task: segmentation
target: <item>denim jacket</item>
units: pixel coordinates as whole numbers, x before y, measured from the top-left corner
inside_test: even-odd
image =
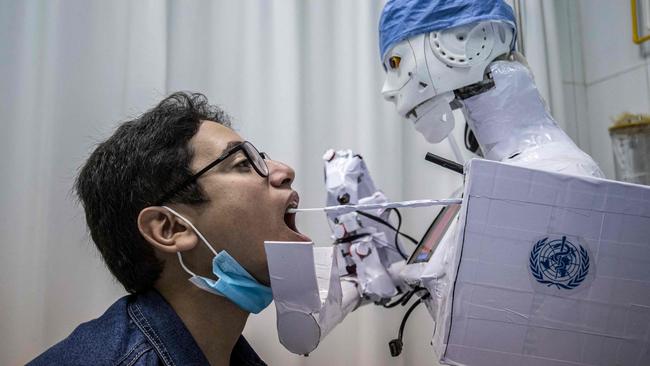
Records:
[[[100,317],[80,325],[65,339],[53,346],[27,365],[139,365],[210,365],[189,332],[173,309],[158,292],[152,290],[145,293],[129,295],[118,300]],[[265,365],[241,335],[231,353],[230,365],[258,366]]]

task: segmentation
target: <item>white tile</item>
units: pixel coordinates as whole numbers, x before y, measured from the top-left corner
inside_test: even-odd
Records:
[[[608,129],[612,124],[613,118],[624,112],[637,113],[647,113],[650,107],[648,87],[648,66],[642,66],[614,77],[587,87],[588,127],[591,156],[598,162],[608,178],[614,178],[613,154]]]
[[[578,9],[581,28],[583,52],[585,68],[585,75],[587,84],[600,80],[606,77],[645,63],[645,59],[641,58],[639,46],[634,44],[631,39],[631,25],[630,5],[627,1],[595,0],[580,0]]]

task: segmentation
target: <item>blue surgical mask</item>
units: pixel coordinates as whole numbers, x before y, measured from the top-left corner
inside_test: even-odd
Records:
[[[196,286],[208,292],[227,298],[244,310],[250,313],[259,313],[269,305],[273,299],[271,288],[260,283],[256,280],[228,253],[224,250],[218,253],[214,249],[201,233],[200,233],[190,221],[169,207],[163,206],[172,213],[188,224],[215,255],[212,262],[213,266],[213,273],[219,278],[216,280],[196,275],[184,263],[180,252],[177,253],[181,266],[186,272],[192,276],[189,280]]]

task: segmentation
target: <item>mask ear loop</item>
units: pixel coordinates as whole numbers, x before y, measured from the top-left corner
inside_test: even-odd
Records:
[[[162,206],[190,226],[199,237],[208,247],[212,251],[215,256],[219,255],[218,254],[205,238],[188,219],[178,213],[174,210],[166,206]],[[197,278],[197,275],[190,270],[184,263],[180,252],[176,252],[178,257],[181,265],[184,270],[188,273]]]

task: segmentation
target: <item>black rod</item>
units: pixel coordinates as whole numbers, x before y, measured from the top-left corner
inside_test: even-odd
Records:
[[[462,165],[453,161],[444,158],[429,152],[425,155],[425,160],[441,166],[445,168],[449,169],[460,174],[464,174],[464,169]]]

